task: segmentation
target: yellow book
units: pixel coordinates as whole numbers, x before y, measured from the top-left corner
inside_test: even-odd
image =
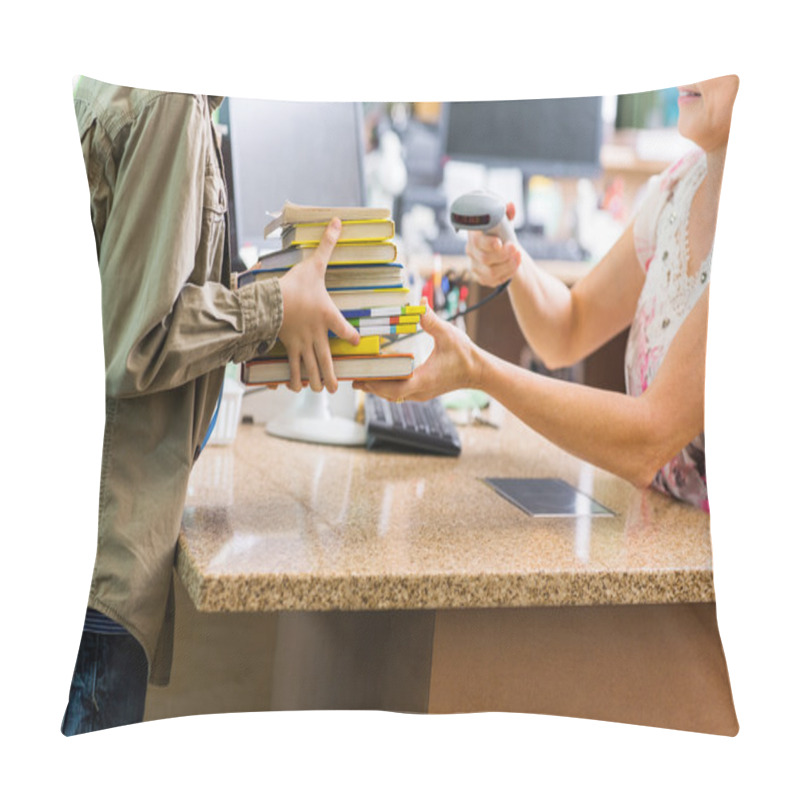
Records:
[[[380,220],[346,220],[342,222],[342,227],[337,243],[368,242],[376,242],[383,241],[393,238],[395,231],[394,220],[388,219]],[[327,223],[299,223],[283,229],[282,238],[282,248],[287,248],[293,245],[318,245],[327,227]]]
[[[381,335],[362,335],[358,344],[354,346],[345,340],[335,337],[331,338],[329,342],[332,355],[337,356],[362,355],[374,355],[379,353],[382,339]],[[285,358],[287,355],[286,349],[282,342],[276,341],[274,345],[268,354],[268,358]]]

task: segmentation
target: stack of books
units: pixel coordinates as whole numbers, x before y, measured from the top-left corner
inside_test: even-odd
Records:
[[[360,342],[355,346],[331,335],[330,344],[336,376],[341,380],[409,377],[414,368],[414,359],[411,353],[384,352],[384,348],[398,336],[417,332],[424,306],[409,304],[409,290],[403,266],[397,262],[397,249],[393,239],[395,227],[387,209],[360,207],[321,207],[303,206],[287,202],[278,216],[274,217],[265,228],[264,237],[280,231],[281,248],[262,257],[255,267],[239,275],[238,286],[269,278],[279,278],[295,265],[313,255],[330,220],[335,216],[342,221],[342,229],[326,269],[326,287],[332,300],[351,324],[359,330]],[[283,344],[279,340],[265,357],[251,360],[242,365],[242,382],[248,385],[284,383],[289,381],[288,359]]]

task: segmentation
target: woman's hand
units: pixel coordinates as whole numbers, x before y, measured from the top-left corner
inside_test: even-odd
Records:
[[[353,387],[397,402],[408,400],[423,401],[458,388],[476,386],[480,381],[482,363],[479,350],[466,334],[451,324],[440,319],[429,308],[421,318],[421,327],[434,338],[434,349],[427,361],[415,370],[410,378],[403,380],[354,381]]]
[[[517,272],[522,260],[522,253],[518,245],[510,242],[503,243],[497,236],[491,235],[476,231],[469,231],[466,252],[471,258],[472,271],[478,282],[485,286],[494,287],[510,279]],[[515,207],[513,203],[507,203],[506,212],[509,220],[513,221],[515,214]]]
[[[359,332],[346,321],[331,299],[325,287],[325,272],[334,247],[341,231],[341,222],[334,218],[327,228],[319,245],[312,256],[292,266],[280,280],[283,302],[283,321],[277,336],[286,348],[290,367],[289,389],[299,392],[303,385],[302,371],[306,372],[308,384],[316,393],[324,388],[334,393],[338,386],[330,351],[328,331],[354,344],[359,342]]]

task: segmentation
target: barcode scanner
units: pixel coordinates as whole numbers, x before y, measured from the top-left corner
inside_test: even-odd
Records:
[[[502,198],[495,194],[484,190],[476,190],[463,195],[452,203],[450,213],[450,220],[455,230],[480,231],[488,235],[497,236],[503,243],[511,242],[519,246],[515,232],[506,213],[506,205]],[[478,304],[466,310],[470,311],[489,301],[505,290],[510,283],[510,279],[501,284]]]
[[[490,192],[483,190],[477,190],[463,195],[453,202],[450,212],[450,220],[455,230],[480,231],[488,235],[497,236],[503,242],[516,242],[516,234],[506,214],[506,205],[502,198]]]

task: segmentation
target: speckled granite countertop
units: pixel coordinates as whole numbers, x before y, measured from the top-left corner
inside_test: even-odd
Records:
[[[234,445],[206,448],[194,469],[187,498],[177,560],[177,570],[196,606],[203,611],[356,610],[712,602],[714,598],[708,515],[649,490],[640,491],[625,482],[569,456],[506,414],[500,429],[474,426],[460,429],[463,448],[460,458],[389,454],[287,441],[269,436],[262,425],[241,425]],[[615,517],[532,518],[498,495],[480,479],[488,477],[558,477],[581,489],[617,513]]]

